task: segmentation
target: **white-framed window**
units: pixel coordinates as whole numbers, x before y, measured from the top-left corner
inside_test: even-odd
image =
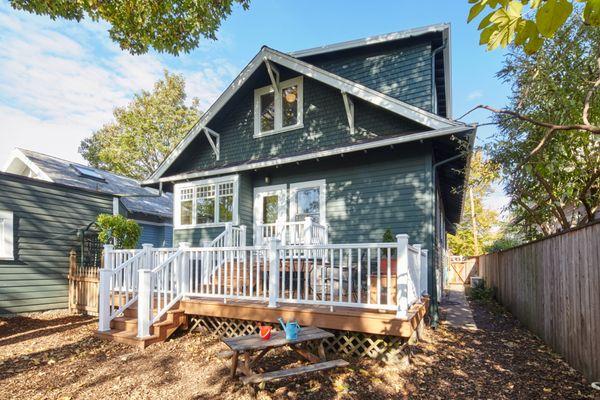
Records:
[[[326,224],[326,181],[322,179],[318,180],[290,184],[289,194],[290,204],[290,217],[291,221],[303,221],[306,217],[310,217],[316,222],[322,224]]]
[[[228,222],[235,224],[239,223],[238,211],[239,175],[229,176],[182,183],[174,185],[174,228],[187,228],[200,227],[221,226]]]
[[[280,89],[277,93],[272,86],[263,87],[255,90],[254,95],[254,137],[260,137],[278,133],[289,130],[301,128],[303,125],[303,76],[284,81],[279,83]]]
[[[8,211],[0,211],[0,259],[7,260],[14,260],[14,246],[13,235],[14,237],[13,213]]]

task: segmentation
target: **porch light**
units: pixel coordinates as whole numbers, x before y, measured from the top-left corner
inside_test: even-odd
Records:
[[[294,103],[296,100],[296,93],[294,92],[287,92],[285,96],[285,100],[289,103]]]
[[[271,180],[269,176],[265,176],[264,180],[265,184],[270,184]]]

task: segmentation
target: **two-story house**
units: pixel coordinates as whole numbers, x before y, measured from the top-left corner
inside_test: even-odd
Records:
[[[311,300],[335,307],[347,302],[362,308],[385,308],[382,287],[395,286],[387,292],[387,305],[400,307],[401,278],[400,265],[396,271],[396,256],[400,262],[401,250],[373,246],[382,242],[385,231],[409,236],[410,241],[429,251],[425,291],[437,296],[446,232],[452,232],[461,215],[464,183],[476,127],[452,120],[450,26],[441,24],[287,53],[263,47],[144,184],[174,192],[174,242],[188,242],[191,247],[248,246],[248,252],[257,252],[274,238],[291,247],[277,259],[282,288],[279,298],[306,304]],[[224,283],[236,273],[227,269],[240,259],[239,253],[229,261],[211,261],[212,269],[197,271],[193,260],[191,277],[207,278],[222,290],[201,293],[218,296],[229,293]],[[257,279],[271,273],[272,259],[253,261],[253,253],[248,253],[250,269],[256,267],[256,277],[243,287],[250,293],[258,288]],[[244,234],[236,240],[215,244],[225,231],[244,225]],[[218,265],[226,265],[216,285]],[[377,268],[377,284],[370,278]],[[347,253],[350,244],[362,244]],[[265,284],[265,301],[271,294]],[[306,259],[294,264],[294,256]]]

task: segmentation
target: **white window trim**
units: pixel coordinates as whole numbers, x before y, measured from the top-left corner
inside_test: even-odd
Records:
[[[279,91],[275,91],[272,85],[256,89],[254,92],[254,138],[262,137],[297,129],[303,128],[303,76],[299,76],[279,83]],[[292,86],[297,86],[298,97],[297,102],[298,107],[297,114],[297,124],[290,126],[282,127],[282,98],[281,94],[283,90]],[[260,129],[260,122],[261,112],[260,107],[260,97],[265,94],[275,92],[274,100],[275,110],[275,114],[274,129],[269,131],[261,132]]]
[[[174,185],[174,208],[173,206],[174,214],[173,223],[174,229],[188,229],[199,228],[224,227],[227,222],[218,222],[198,224],[180,224],[180,194],[182,189],[190,188],[194,188],[198,186],[228,182],[233,182],[233,214],[232,225],[239,225],[239,175],[230,175],[221,177],[187,182]],[[194,189],[192,201],[192,221],[196,221],[196,193]],[[218,185],[215,188],[215,212],[218,216],[218,206],[217,199]]]
[[[299,189],[319,187],[320,215],[320,219],[319,223],[322,225],[326,225],[326,180],[324,179],[310,181],[301,182],[290,184],[289,197],[290,221],[294,221],[297,214],[298,208],[296,195]]]
[[[0,229],[0,260],[14,260],[14,216],[12,212],[6,211],[0,211],[0,219],[3,219],[2,225],[2,229]]]

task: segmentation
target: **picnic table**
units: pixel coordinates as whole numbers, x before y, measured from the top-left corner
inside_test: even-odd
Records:
[[[238,369],[245,375],[240,379],[244,384],[264,382],[305,373],[347,366],[348,362],[341,359],[326,361],[323,340],[335,336],[331,333],[315,327],[304,327],[298,334],[297,340],[287,340],[283,331],[273,331],[270,340],[264,340],[257,334],[221,339],[231,350],[231,377],[234,378]],[[297,354],[312,364],[299,367],[256,374],[253,370],[259,361],[271,350],[279,347],[288,347]],[[318,355],[314,354],[302,346],[312,341],[318,341]],[[240,353],[244,356],[243,362],[239,363]]]

